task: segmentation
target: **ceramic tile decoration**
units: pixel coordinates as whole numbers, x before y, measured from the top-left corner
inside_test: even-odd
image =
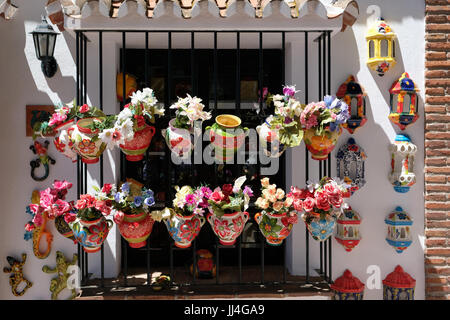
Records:
[[[405,134],[400,134],[396,136],[394,143],[389,146],[389,150],[391,154],[391,171],[389,175],[389,180],[393,186],[395,191],[400,193],[404,193],[408,192],[411,186],[415,184],[416,180],[416,177],[413,171],[414,167],[414,157],[418,147],[412,143],[410,137]]]
[[[407,213],[403,211],[402,207],[397,206],[394,212],[390,213],[385,220],[388,228],[388,232],[386,240],[391,246],[393,246],[398,253],[401,253],[411,245],[412,241],[411,228],[413,221]]]
[[[383,281],[383,300],[414,300],[414,292],[415,288],[416,280],[406,273],[400,265],[397,265],[394,271],[388,275]]]
[[[380,19],[368,30],[366,37],[368,52],[368,57],[367,64],[369,68],[377,72],[379,76],[384,76],[385,73],[395,66],[396,62],[395,46],[396,36],[392,29],[384,20]]]
[[[361,239],[360,230],[361,219],[360,215],[349,206],[346,210],[345,208],[342,213],[338,216],[337,223],[337,231],[335,237],[336,241],[342,245],[348,253],[353,250],[352,249],[358,245]]]
[[[403,130],[409,125],[413,124],[417,120],[419,116],[417,112],[418,108],[418,98],[417,93],[419,90],[414,81],[410,78],[408,73],[404,72],[400,78],[395,82],[393,84],[390,90],[390,104],[391,110],[388,118],[402,130]]]
[[[364,163],[367,158],[367,156],[363,149],[355,142],[354,138],[349,138],[347,143],[340,147],[336,155],[337,163],[337,176],[347,184],[350,185],[349,191],[351,196],[356,190],[358,190],[364,186],[366,182],[365,179],[365,163]]]
[[[367,121],[366,115],[365,93],[362,87],[356,81],[355,77],[352,75],[350,75],[345,82],[341,84],[336,94],[337,98],[341,99],[349,106],[349,110],[351,117],[342,125],[349,133],[353,134],[356,130],[364,125]]]
[[[343,275],[335,280],[335,282],[330,286],[334,293],[332,297],[333,300],[363,300],[364,290],[365,285],[356,277],[354,277],[350,271],[346,269]]]

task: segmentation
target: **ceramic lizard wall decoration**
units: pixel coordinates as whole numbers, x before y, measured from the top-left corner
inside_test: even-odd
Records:
[[[68,268],[71,266],[76,266],[78,258],[77,254],[73,254],[72,261],[66,259],[64,255],[61,251],[56,251],[56,267],[52,268],[48,266],[43,266],[42,271],[46,273],[55,273],[58,275],[52,279],[50,283],[50,291],[52,292],[51,296],[52,300],[58,300],[58,296],[64,289],[68,287],[68,281],[71,274],[68,273]],[[71,288],[72,294],[69,299],[73,299],[77,296],[77,292],[75,288]]]
[[[12,293],[16,296],[21,296],[34,284],[25,278],[24,279],[23,271],[23,267],[26,261],[27,255],[26,253],[23,253],[21,262],[13,257],[9,256],[6,258],[11,268],[5,267],[3,268],[4,273],[13,273],[10,275],[9,282],[11,287]],[[26,286],[19,293],[18,288],[20,283],[26,282]]]

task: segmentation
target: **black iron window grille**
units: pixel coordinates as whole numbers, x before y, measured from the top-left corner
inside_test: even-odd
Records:
[[[253,177],[253,190],[259,190],[259,175],[261,164],[251,165],[242,164],[205,166],[197,164],[175,165],[170,161],[170,151],[164,143],[156,138],[161,128],[165,128],[175,113],[168,108],[176,98],[174,66],[180,61],[173,59],[181,57],[186,69],[181,90],[201,97],[212,112],[214,121],[215,116],[225,111],[242,117],[244,125],[254,128],[261,123],[269,112],[262,99],[257,100],[261,112],[243,109],[241,99],[242,93],[241,83],[246,66],[241,65],[245,54],[253,55],[256,68],[253,72],[259,94],[267,86],[277,94],[285,83],[286,55],[286,34],[296,34],[304,40],[304,52],[295,54],[303,55],[304,71],[304,87],[300,88],[304,93],[304,103],[310,102],[310,80],[312,72],[317,72],[318,86],[318,101],[326,94],[331,94],[331,30],[296,31],[292,30],[270,30],[266,31],[248,30],[236,31],[175,30],[76,30],[76,98],[79,104],[87,103],[88,79],[88,35],[95,34],[98,39],[98,107],[103,110],[104,92],[103,34],[112,32],[121,35],[120,71],[123,77],[122,95],[126,97],[126,74],[134,68],[133,72],[140,73],[141,86],[152,87],[159,71],[162,80],[159,100],[165,102],[166,116],[156,124],[157,133],[143,161],[135,163],[128,162],[122,152],[120,158],[120,182],[130,177],[140,180],[156,192],[165,191],[158,199],[155,209],[170,207],[175,184],[183,183],[195,186],[203,182],[215,187],[227,183],[243,174]],[[190,248],[184,249],[176,248],[164,227],[157,229],[156,224],[145,248],[131,250],[125,240],[121,239],[123,283],[118,285],[128,286],[129,258],[137,250],[143,253],[147,278],[147,285],[151,285],[151,277],[153,256],[158,252],[167,257],[172,284],[178,282],[174,274],[176,254],[189,255],[196,266],[196,250],[202,246],[202,234],[212,247],[216,264],[216,284],[225,284],[220,281],[220,268],[223,263],[221,257],[231,251],[237,256],[236,271],[238,280],[234,284],[248,284],[243,281],[243,248],[253,247],[260,251],[260,285],[268,284],[264,277],[266,254],[270,251],[282,259],[282,270],[278,283],[287,283],[287,260],[286,241],[278,248],[268,248],[264,237],[258,233],[256,242],[246,243],[241,234],[234,246],[222,246],[216,237],[212,238],[207,233],[208,226],[204,226]],[[233,72],[227,74],[234,79],[234,109],[220,110],[220,94],[219,85],[224,65],[220,58],[223,54],[232,59]],[[326,282],[331,283],[332,267],[332,237],[320,244],[320,257],[318,273]],[[77,167],[77,196],[87,192],[87,166],[78,156]],[[88,256],[77,244],[82,285],[88,285],[90,278]],[[306,278],[301,284],[310,283],[310,236],[305,226],[305,241],[294,246],[305,246]],[[276,64],[280,69],[274,84],[265,79],[265,70],[270,64],[265,57],[278,57]],[[173,48],[173,33],[182,33],[190,38],[191,47],[183,52]],[[149,48],[149,39],[156,33],[167,35],[167,50],[157,50]],[[213,35],[213,49],[196,49],[195,38],[200,32]],[[280,172],[270,177],[280,188],[291,188],[286,185],[285,154],[280,159]],[[141,49],[127,49],[127,34],[142,34],[145,48]],[[234,35],[235,45],[233,49],[221,50],[218,46],[218,36],[225,33]],[[259,45],[257,49],[247,50],[241,49],[243,32],[257,37]],[[279,35],[281,46],[276,49],[264,49],[264,38],[266,34]],[[319,164],[318,178],[331,175],[331,161],[330,156]],[[305,184],[310,178],[310,155],[305,145],[305,157],[303,165],[305,174]],[[105,287],[104,268],[104,249],[102,245],[100,257],[100,287]],[[104,184],[104,159],[101,155],[99,168],[100,186]],[[206,89],[199,76],[205,69],[209,70]],[[256,225],[253,218],[256,208],[248,208],[252,216],[247,223]],[[143,58],[139,72],[136,68],[136,59],[140,54]],[[309,63],[316,49],[317,65]],[[190,285],[199,283],[194,271]],[[154,237],[161,246],[156,247],[151,244]],[[309,40],[317,44],[317,48],[311,48]],[[126,103],[125,98],[120,105],[121,111]],[[294,228],[303,227],[300,221]]]

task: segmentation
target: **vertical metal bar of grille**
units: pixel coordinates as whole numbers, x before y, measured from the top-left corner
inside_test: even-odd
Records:
[[[216,239],[216,284],[219,284],[220,264],[219,247],[219,242],[217,238]]]
[[[167,75],[166,80],[167,84],[165,100],[165,107],[166,111],[170,106],[171,100],[172,76],[172,32],[168,32],[168,40],[167,63]],[[170,265],[171,283],[173,283],[174,265],[174,254],[173,241],[171,240],[169,248],[170,252],[170,257],[169,261]],[[173,172],[173,166],[171,161],[169,161],[167,181],[167,189],[170,195],[172,193],[171,184],[172,179],[171,175]],[[170,151],[168,151],[168,155],[171,155]]]
[[[196,75],[195,64],[195,33],[191,31],[191,53],[190,51],[191,59],[191,87],[192,94],[194,97],[197,93],[195,82]],[[198,267],[197,265],[196,246],[196,239],[194,239],[193,244],[192,252],[193,258],[193,282],[195,285],[196,279],[196,271]],[[194,164],[194,152],[191,152],[191,164],[190,168],[191,174],[191,180],[195,181],[194,182],[193,185],[196,185],[195,171]]]
[[[304,81],[305,91],[305,104],[308,104],[309,95],[308,76],[308,62],[309,64],[308,57],[309,54],[308,49],[308,33],[307,30],[304,34],[305,44],[304,61],[305,77]],[[309,283],[309,231],[305,225],[305,242],[306,248],[305,252],[306,256],[305,258],[306,266],[305,265],[306,271],[306,282]],[[307,148],[305,144],[305,182],[309,181],[309,156]]]
[[[80,105],[80,33],[76,31],[76,105]],[[81,170],[80,161],[80,157],[81,156],[77,155],[77,199],[80,199],[81,189],[80,168]],[[83,270],[82,266],[81,247],[80,243],[78,241],[77,243],[78,266],[81,270]]]
[[[144,66],[145,70],[144,71],[144,75],[145,87],[150,87],[149,82],[149,33],[145,31],[145,47],[144,60],[145,58]],[[149,239],[147,239],[146,248],[146,261],[147,281],[147,285],[151,285],[150,261],[150,243]],[[145,153],[145,158],[144,162],[147,166],[148,164],[148,153],[150,148],[149,147]]]
[[[259,63],[258,80],[258,84],[259,92],[258,97],[259,101],[260,111],[263,116],[265,115],[265,111],[263,107],[263,86],[264,76],[263,71],[264,73],[263,66],[263,32],[259,32]]]
[[[83,38],[83,69],[84,67],[83,76],[84,76],[83,83],[83,103],[87,104],[87,40],[86,36],[83,32],[82,34]],[[88,258],[88,254],[89,253],[85,252],[85,276],[86,274],[85,281],[86,279],[85,284],[87,285],[89,278]],[[84,189],[83,193],[87,193],[87,164],[85,163],[83,167],[84,167]]]
[[[213,82],[214,102],[213,117],[217,116],[218,112],[218,94],[217,90],[218,86],[218,54],[217,31],[213,32],[214,37],[214,41],[213,60]],[[218,180],[217,163],[214,163],[214,186],[218,186]],[[216,280],[218,284],[218,274],[219,258],[217,255],[217,261],[216,266],[217,264]]]
[[[236,82],[235,89],[236,93],[235,97],[236,101],[236,108],[238,112],[238,116],[242,115],[241,114],[241,90],[240,86],[241,70],[240,59],[241,61],[240,53],[241,55],[240,44],[240,31],[236,32]]]
[[[99,107],[103,112],[103,35],[101,31],[99,33]],[[102,242],[101,249],[101,287],[104,287],[104,245]],[[104,181],[104,166],[103,153],[100,157],[100,188],[102,188]]]
[[[123,96],[122,102],[120,106],[120,110],[123,110],[124,106],[126,102],[126,48],[126,32],[122,31],[122,74],[123,80],[122,87],[122,98]],[[123,256],[123,268],[124,284],[126,287],[128,283],[127,280],[128,269],[127,248],[127,244],[125,240],[121,237],[122,248]],[[120,177],[121,181],[124,181],[125,177],[126,168],[125,157],[124,153],[122,151],[120,158],[120,164],[121,172]]]
[[[327,40],[328,44],[327,48],[328,50],[327,54],[328,58],[328,79],[327,77],[329,94],[331,94],[331,31],[328,31],[327,36],[328,34]],[[330,236],[329,241],[329,278],[328,282],[331,283],[332,281],[332,239]],[[331,155],[330,153],[328,160],[328,171],[330,177],[331,175]]]
[[[281,78],[283,82],[284,85],[286,81],[285,76],[285,57],[286,51],[285,40],[285,32],[282,32],[281,35],[282,46],[281,51],[282,49],[281,60]],[[283,242],[284,249],[283,270],[283,278],[282,282],[286,284],[287,272],[287,262],[286,264],[287,256],[287,246],[286,241]],[[286,156],[284,155],[283,154],[282,158],[285,163],[281,168],[281,172],[283,179],[283,187],[286,191],[286,174],[285,169],[286,165]]]

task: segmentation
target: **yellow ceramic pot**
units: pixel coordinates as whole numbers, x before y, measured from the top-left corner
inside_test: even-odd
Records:
[[[315,129],[311,128],[304,131],[304,140],[307,148],[311,153],[313,159],[318,160],[323,160],[327,159],[329,153],[334,149],[338,139],[342,132],[342,127],[335,131],[325,130],[322,135],[316,135]]]

